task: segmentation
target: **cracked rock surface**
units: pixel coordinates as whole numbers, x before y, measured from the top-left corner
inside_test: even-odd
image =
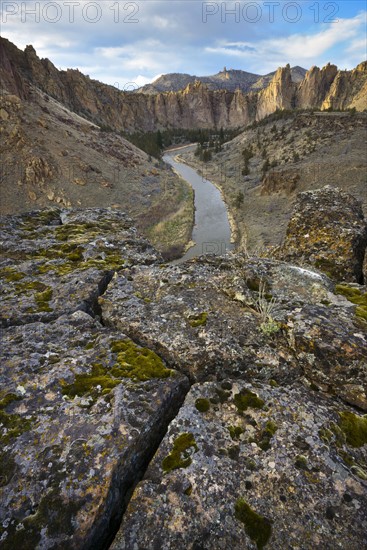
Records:
[[[128,507],[119,532],[112,546],[111,550],[177,548],[225,549],[263,548],[266,544],[273,549],[296,548],[346,548],[357,550],[366,544],[367,515],[365,477],[360,478],[355,474],[366,468],[366,450],[349,446],[340,425],[340,416],[350,409],[298,386],[282,387],[226,380],[219,383],[209,382],[193,386],[142,480],[138,485]],[[172,455],[186,436],[186,448],[182,445],[179,459]],[[254,397],[246,402],[251,391]]]
[[[361,548],[366,545],[367,429],[367,361],[366,288],[357,284],[337,284],[319,272],[276,260],[235,255],[199,258],[180,266],[166,265],[148,242],[137,234],[129,217],[110,209],[42,211],[0,218],[1,341],[0,399],[0,547],[7,550],[82,549],[157,549],[288,548]]]

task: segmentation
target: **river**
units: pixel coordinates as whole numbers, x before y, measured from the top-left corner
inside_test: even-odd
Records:
[[[210,254],[222,255],[234,248],[234,246],[231,242],[231,231],[226,206],[222,198],[220,191],[208,180],[199,175],[194,169],[181,162],[177,158],[177,154],[193,148],[192,145],[186,147],[165,152],[163,160],[172,166],[175,172],[188,182],[194,190],[195,196],[195,223],[192,234],[192,240],[195,244],[178,260],[171,263],[181,263],[186,260],[205,254]]]

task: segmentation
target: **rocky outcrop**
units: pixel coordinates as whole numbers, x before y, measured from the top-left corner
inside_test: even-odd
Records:
[[[302,82],[293,81],[290,66],[279,68],[267,83],[264,89],[247,93],[237,89],[212,89],[200,81],[189,82],[184,90],[151,94],[126,92],[91,79],[77,70],[58,71],[48,59],[39,59],[33,47],[28,45],[23,53],[5,39],[1,39],[0,54],[3,67],[0,74],[2,88],[24,94],[23,89],[30,83],[64,104],[70,109],[99,125],[106,125],[117,131],[149,131],[165,128],[237,128],[261,119],[278,109],[308,108],[321,108],[330,92],[333,96],[333,105],[342,104],[343,108],[354,106],[359,110],[366,108],[366,102],[363,98],[363,92],[367,79],[366,71],[360,66],[353,72],[348,71],[341,81],[352,78],[354,84],[343,90],[343,98],[338,104],[341,86],[331,87],[336,77],[337,68],[329,65],[323,69],[314,68],[309,71]]]
[[[302,108],[312,108],[323,104],[338,73],[337,66],[329,64],[321,69],[315,66],[310,69],[306,74],[304,80],[300,83],[299,88],[297,93],[296,106]]]
[[[296,85],[292,82],[290,65],[289,64],[284,68],[279,68],[268,86],[263,90],[259,92],[258,97],[256,113],[256,120],[261,120],[278,109],[281,110],[285,109],[290,110],[294,106],[295,98]]]
[[[135,491],[113,548],[251,548],[253,544],[280,549],[291,540],[332,549],[337,542],[354,550],[366,544],[367,419],[357,411],[367,411],[367,343],[365,289],[359,286],[336,285],[325,275],[276,260],[242,256],[202,257],[182,265],[163,265],[159,255],[134,229],[128,216],[110,209],[58,209],[0,218],[0,268],[2,308],[2,335],[0,383],[0,538],[2,549],[37,548],[104,549],[112,542],[134,489],[157,451],[143,481]]]
[[[366,110],[367,80],[367,62],[363,62],[357,66],[353,71],[339,71],[334,79],[326,96],[322,104],[322,109],[337,109],[354,108],[358,111]]]
[[[331,277],[338,281],[344,281],[363,283],[363,264],[367,241],[367,226],[360,202],[350,195],[330,186],[325,186],[324,188],[299,194],[296,203],[279,256],[288,261],[304,262],[313,265],[327,273]]]
[[[295,191],[297,187],[297,183],[300,179],[300,175],[298,171],[294,169],[286,169],[271,170],[266,173],[261,183],[261,195],[271,195],[274,193],[284,192],[288,195]]]

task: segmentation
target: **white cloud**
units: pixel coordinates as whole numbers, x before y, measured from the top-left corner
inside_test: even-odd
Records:
[[[313,34],[294,34],[284,37],[271,38],[252,42],[241,42],[219,41],[216,46],[205,48],[206,53],[230,56],[258,64],[266,70],[274,70],[274,63],[284,64],[289,62],[293,64],[314,64],[317,59],[326,55],[333,48],[352,40],[350,45],[351,51],[356,52],[360,55],[365,51],[365,28],[367,12],[363,12],[350,19],[341,19],[337,22],[324,27],[320,32]]]

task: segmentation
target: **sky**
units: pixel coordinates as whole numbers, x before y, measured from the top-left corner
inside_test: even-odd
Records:
[[[366,31],[367,0],[323,1],[299,0],[295,2],[285,0],[267,1],[142,0],[138,1],[110,0],[91,1],[87,0],[24,0],[20,1],[0,0],[1,34],[22,49],[31,43],[40,57],[50,59],[58,69],[76,68],[93,78],[125,90],[133,89],[152,81],[162,74],[177,72],[203,76],[217,73],[224,68],[239,69],[258,74],[266,74],[288,63],[309,69],[312,65],[323,66],[330,62],[342,69],[350,69],[367,58]]]

